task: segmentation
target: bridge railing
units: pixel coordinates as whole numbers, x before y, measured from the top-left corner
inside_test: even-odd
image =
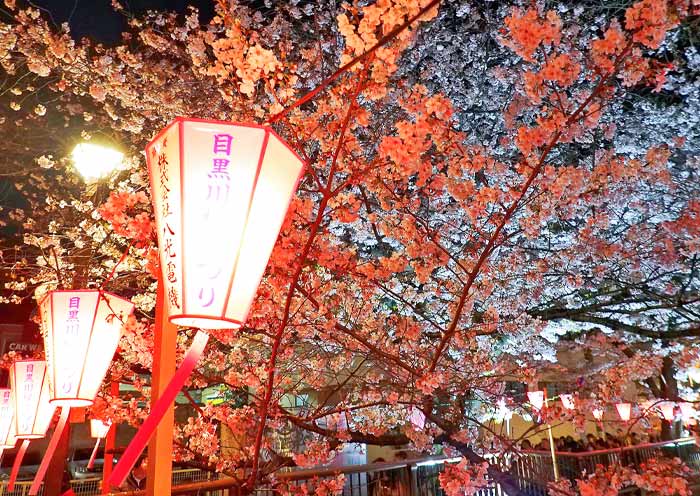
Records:
[[[446,464],[459,460],[440,457],[425,458],[369,464],[319,468],[281,472],[276,475],[277,480],[286,482],[292,485],[306,485],[312,487],[321,480],[334,478],[339,474],[345,474],[344,496],[440,496],[444,494],[440,488],[439,475]],[[579,453],[557,452],[556,457],[560,476],[568,479],[580,478],[584,472],[592,473],[597,465],[618,464],[628,466],[634,466],[659,456],[680,457],[695,473],[700,473],[700,451],[692,438],[666,442]],[[528,451],[515,454],[508,454],[499,456],[485,455],[488,461],[511,474],[523,492],[531,496],[547,496],[547,483],[555,480],[551,453],[543,451]],[[237,496],[233,479],[221,478],[216,474],[193,469],[174,471],[172,475],[173,485],[172,494],[195,494],[213,496]],[[101,481],[98,477],[71,481],[76,496],[91,496],[99,494]],[[0,496],[27,496],[31,481],[19,481],[12,492],[7,491],[5,482],[0,483]],[[478,496],[505,496],[500,486],[494,482],[482,490]],[[272,496],[276,494],[272,488],[261,488],[256,491],[256,496]],[[143,491],[131,491],[120,495],[141,495]]]

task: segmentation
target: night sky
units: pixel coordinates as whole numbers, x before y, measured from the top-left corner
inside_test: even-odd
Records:
[[[111,0],[33,0],[32,4],[45,10],[57,25],[68,21],[74,38],[78,39],[85,37],[109,45],[120,42],[120,33],[127,28],[127,20],[123,14],[116,13],[111,6]],[[184,13],[188,5],[192,5],[198,8],[200,12],[200,21],[208,22],[214,14],[214,0],[121,0],[121,4],[133,15],[138,16],[149,10],[163,10]],[[18,1],[18,7],[24,2]]]

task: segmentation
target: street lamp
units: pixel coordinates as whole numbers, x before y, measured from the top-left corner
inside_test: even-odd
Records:
[[[112,148],[97,144],[84,142],[76,145],[72,153],[73,164],[86,182],[94,182],[107,176],[121,165],[124,155],[120,152]]]

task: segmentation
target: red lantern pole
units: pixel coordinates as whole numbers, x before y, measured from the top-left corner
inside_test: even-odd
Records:
[[[169,322],[168,318],[163,285],[161,276],[158,283],[156,306],[156,330],[154,340],[154,349],[151,391],[151,407],[154,408],[156,400],[161,397],[170,379],[175,374],[177,327]],[[148,448],[146,491],[148,496],[153,496],[171,493],[172,454],[174,421],[174,404],[170,404],[152,438]]]
[[[11,471],[11,473],[7,488],[9,492],[14,492],[14,486],[23,458],[30,443],[30,439],[24,439],[16,455]]]

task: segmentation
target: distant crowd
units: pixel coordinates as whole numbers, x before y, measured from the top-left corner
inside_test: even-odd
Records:
[[[554,440],[555,447],[555,451],[562,452],[582,452],[602,450],[618,448],[626,446],[657,442],[661,440],[659,436],[653,433],[646,434],[642,437],[637,432],[633,432],[626,436],[621,429],[615,434],[607,434],[601,437],[597,437],[593,434],[588,434],[584,439],[576,440],[571,436],[559,437]],[[528,440],[521,441],[521,449],[525,451],[532,450],[550,451],[550,445],[549,440],[546,436],[538,443],[534,445]]]

